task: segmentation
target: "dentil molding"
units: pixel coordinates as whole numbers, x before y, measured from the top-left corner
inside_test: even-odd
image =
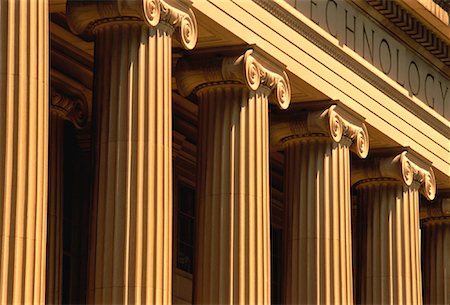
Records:
[[[272,120],[271,131],[271,142],[277,146],[283,146],[292,141],[300,141],[305,138],[321,136],[328,136],[337,143],[346,140],[351,142],[350,149],[356,153],[360,158],[364,158],[368,155],[369,149],[369,137],[366,126],[363,122],[354,123],[346,119],[340,112],[347,114],[348,113],[342,110],[337,105],[333,105],[325,110],[315,111],[302,111],[297,113],[284,116],[283,115],[276,117]]]
[[[425,168],[414,162],[408,156],[409,152],[404,151],[394,157],[372,157],[369,162],[354,162],[352,169],[352,184],[354,183],[375,182],[376,183],[384,181],[388,179],[400,181],[409,187],[417,187],[422,194],[429,200],[434,200],[436,193],[436,182],[433,169],[430,167]]]
[[[51,112],[55,114],[63,119],[71,122],[76,128],[81,129],[86,127],[88,120],[89,114],[88,108],[87,101],[80,98],[73,97],[69,97],[54,90],[51,90],[51,97],[50,108]]]
[[[66,10],[66,14],[70,28],[75,34],[85,34],[92,39],[96,29],[99,25],[107,23],[138,21],[144,22],[150,27],[156,27],[165,25],[175,31],[177,38],[184,47],[189,50],[193,49],[197,42],[198,34],[197,22],[193,12],[188,5],[188,0],[95,0],[91,1],[87,0],[68,0]]]
[[[276,17],[302,36],[350,70],[373,85],[375,87],[382,91],[393,100],[415,113],[440,132],[444,134],[448,133],[448,127],[443,124],[434,118],[433,115],[426,111],[418,104],[412,101],[411,99],[400,92],[393,86],[365,67],[356,59],[342,51],[339,46],[332,44],[319,33],[308,26],[287,10],[280,5],[278,1],[266,0],[252,0],[272,15]]]
[[[289,80],[284,68],[278,65],[253,49],[249,49],[237,56],[212,56],[208,57],[202,56],[195,56],[188,58],[183,58],[178,61],[175,72],[177,83],[177,87],[183,96],[187,96],[209,86],[213,86],[229,84],[244,85],[250,90],[254,91],[268,89],[268,95],[270,100],[278,104],[281,109],[287,109],[291,100],[291,90]]]

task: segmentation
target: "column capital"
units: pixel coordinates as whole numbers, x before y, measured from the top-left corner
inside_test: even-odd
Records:
[[[77,34],[85,34],[92,38],[95,33],[95,28],[102,24],[125,21],[138,21],[144,22],[150,27],[156,27],[164,24],[175,31],[177,38],[184,47],[189,50],[193,49],[197,41],[198,34],[197,23],[194,13],[188,6],[188,0],[95,0],[91,1],[85,0],[68,0],[66,10],[69,25],[72,31]]]
[[[422,224],[425,225],[433,224],[446,223],[450,224],[450,192],[446,191],[444,195],[440,196],[434,201],[429,203],[421,204],[420,212],[420,216]]]
[[[50,108],[51,112],[55,114],[63,119],[71,122],[76,128],[81,129],[86,126],[88,121],[89,113],[87,102],[85,99],[74,97],[69,97],[54,90],[51,90],[51,99]]]
[[[337,143],[344,141],[350,141],[350,149],[356,153],[360,158],[364,158],[368,155],[369,147],[369,137],[367,129],[361,118],[357,115],[353,116],[350,112],[339,105],[332,105],[325,110],[301,111],[293,114],[283,115],[273,119],[271,127],[271,142],[276,145],[281,146],[293,141],[300,141],[306,138],[321,136],[328,136]]]
[[[291,98],[291,90],[288,76],[281,65],[275,63],[259,52],[252,48],[246,50],[242,55],[232,56],[210,57],[205,60],[205,56],[196,56],[188,58],[183,58],[179,60],[176,68],[176,74],[177,86],[181,94],[185,96],[189,95],[209,86],[228,85],[232,84],[241,85],[245,85],[250,91],[267,90],[267,94],[270,100],[278,104],[281,109],[285,109],[289,106]]]
[[[433,170],[430,166],[419,165],[419,161],[414,162],[412,159],[416,158],[409,151],[402,151],[401,153],[394,156],[395,157],[381,155],[372,157],[369,162],[354,162],[352,170],[352,184],[357,182],[380,181],[385,181],[387,179],[399,181],[403,183],[407,186],[417,187],[422,194],[429,200],[434,199],[436,194],[436,182]]]

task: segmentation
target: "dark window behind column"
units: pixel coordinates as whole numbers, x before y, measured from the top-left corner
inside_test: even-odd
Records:
[[[89,221],[91,212],[90,200],[90,190],[92,178],[90,168],[91,161],[90,140],[86,143],[81,143],[81,136],[86,134],[89,135],[89,130],[77,130],[70,124],[66,122],[64,133],[64,178],[63,231],[62,295],[62,304],[86,304],[87,285],[88,269],[87,265],[88,257]]]
[[[187,272],[192,273],[193,269],[194,233],[194,224],[195,193],[194,189],[179,182],[178,191],[178,218],[177,241],[177,268]]]
[[[284,243],[285,209],[284,184],[284,154],[270,150],[270,184],[271,188],[270,193],[270,200],[271,208],[270,210],[271,226],[270,232],[271,242],[271,304],[283,304],[284,294]]]
[[[271,300],[272,304],[282,304],[282,258],[282,229],[278,229],[273,227],[271,229]]]

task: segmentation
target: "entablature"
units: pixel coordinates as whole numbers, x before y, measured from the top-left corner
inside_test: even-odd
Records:
[[[448,136],[450,132],[450,81],[447,73],[398,39],[379,26],[365,13],[348,1],[338,1],[348,6],[347,12],[349,20],[356,18],[357,27],[363,32],[362,21],[367,19],[366,34],[354,40],[362,48],[361,41],[365,42],[365,58],[356,52],[357,48],[342,42],[287,2],[281,0],[267,1],[263,0],[241,1],[236,0],[222,1],[210,1],[194,0],[193,7],[231,32],[248,44],[255,44],[265,52],[276,58],[286,66],[293,90],[293,104],[305,102],[295,98],[297,88],[304,84],[317,90],[329,100],[339,100],[346,106],[366,118],[366,124],[370,134],[372,129],[390,141],[397,147],[409,147],[432,164],[438,180],[448,184],[450,173],[450,142]],[[366,59],[369,55],[367,39],[371,41],[374,34],[374,45],[370,44],[376,66]],[[428,102],[433,102],[431,94],[443,93],[440,101],[434,100],[434,104],[428,103],[425,97],[425,88],[427,88]],[[384,57],[389,48],[393,57]],[[397,51],[401,61],[396,63]],[[435,88],[431,89],[434,74]],[[404,78],[395,78],[396,72]],[[402,51],[406,52],[410,57],[403,56]],[[380,53],[380,45],[382,57],[374,53]],[[381,34],[388,35],[384,40]],[[341,8],[344,13],[347,7]]]

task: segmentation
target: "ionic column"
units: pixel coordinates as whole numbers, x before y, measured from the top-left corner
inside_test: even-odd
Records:
[[[373,157],[367,162],[355,163],[353,181],[357,181],[356,188],[358,195],[359,222],[358,243],[360,256],[357,261],[360,261],[357,280],[360,284],[360,290],[357,294],[357,304],[422,304],[422,281],[420,265],[419,196],[419,190],[429,199],[434,198],[436,187],[433,171],[430,167],[426,168],[412,161],[413,156],[405,151],[394,157]]]
[[[286,255],[285,300],[286,304],[353,304],[351,227],[350,172],[350,149],[356,152],[361,159],[367,156],[369,145],[368,133],[361,119],[344,110],[343,106],[333,105],[324,111],[302,112],[287,116],[277,117],[273,122],[271,133],[272,142],[284,148],[285,154],[285,192],[287,208],[286,217],[287,251]]]
[[[92,270],[89,296],[90,302],[98,304],[171,304],[172,244],[172,98],[171,76],[172,64],[172,33],[177,33],[183,46],[188,49],[193,49],[197,38],[197,26],[193,12],[180,1],[173,0],[152,0],[138,1],[122,0],[81,2],[77,0],[69,0],[67,8],[68,22],[74,32],[95,36],[95,68],[94,99],[97,125],[95,182],[94,191],[95,224],[93,230],[95,248],[91,251],[91,265]]]
[[[0,7],[0,219],[0,304],[44,304],[45,298],[46,225],[47,207],[47,197],[48,101],[49,56],[48,47],[48,1],[10,0],[0,0]]]
[[[444,198],[441,198],[432,203],[421,209],[422,227],[423,261],[422,269],[423,271],[424,304],[428,305],[437,304],[450,304],[450,200],[447,193]]]
[[[185,95],[195,92],[199,100],[199,134],[198,217],[196,257],[194,280],[194,303],[199,304],[270,304],[270,234],[268,105],[269,98],[279,103],[282,108],[286,108],[290,100],[290,88],[286,73],[281,69],[253,50],[248,50],[243,55],[216,58],[209,61],[204,59],[180,60],[177,66],[177,81],[180,92]]]
[[[50,127],[49,140],[49,179],[47,225],[47,246],[46,283],[45,304],[61,304],[62,292],[62,274],[63,252],[63,216],[64,184],[63,173],[64,151],[64,120],[70,121],[76,128],[82,128],[86,125],[88,116],[87,101],[77,98],[71,98],[63,95],[53,90],[51,94],[50,107],[50,118],[49,123]]]

